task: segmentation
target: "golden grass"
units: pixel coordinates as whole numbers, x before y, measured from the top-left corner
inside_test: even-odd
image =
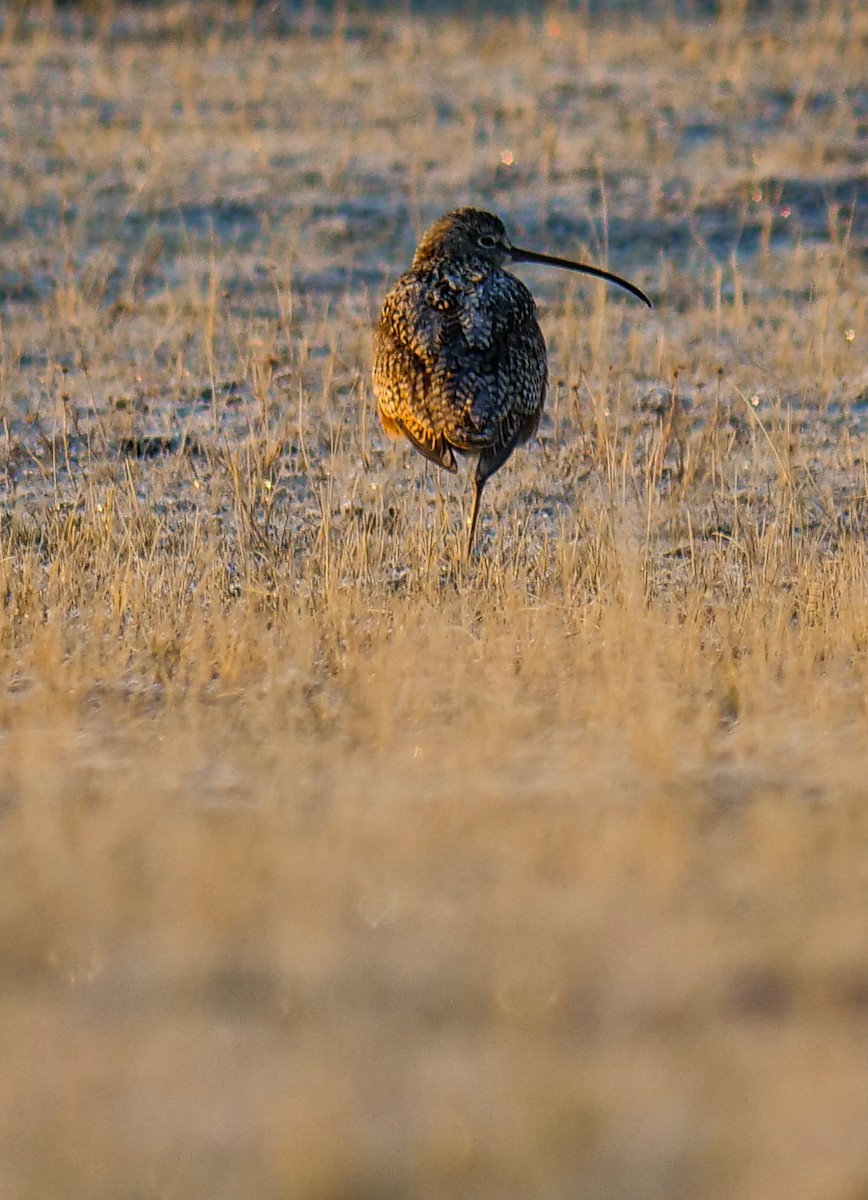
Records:
[[[0,1194],[17,1197],[308,1197],[319,1200],[449,1197],[856,1199],[868,1190],[868,659],[864,213],[855,209],[865,22],[857,7],[840,3],[758,27],[734,4],[717,21],[597,22],[554,8],[537,21],[395,21],[349,15],[326,37],[308,13],[296,35],[193,38],[178,11],[127,18],[106,5],[95,41],[69,35],[60,17],[19,18],[2,51],[1,419],[0,673]],[[656,296],[653,316],[599,289],[534,272],[552,359],[552,391],[541,435],[490,483],[476,562],[462,561],[466,476],[447,481],[377,431],[368,382],[370,324],[385,283],[408,263],[416,233],[438,212],[470,199],[498,209],[527,245],[604,257]]]

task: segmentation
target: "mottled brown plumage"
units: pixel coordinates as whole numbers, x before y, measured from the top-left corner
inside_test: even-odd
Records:
[[[533,298],[526,286],[503,268],[507,262],[537,262],[582,272],[619,284],[651,306],[646,296],[630,283],[598,268],[513,247],[502,221],[491,213],[464,207],[443,216],[427,231],[418,247],[410,270],[401,276],[386,297],[374,335],[373,383],[383,427],[391,437],[406,436],[419,452],[445,470],[457,471],[454,452],[478,455],[467,549],[472,549],[481,496],[486,480],[507,461],[514,449],[532,437],[540,422],[547,381],[547,356]]]

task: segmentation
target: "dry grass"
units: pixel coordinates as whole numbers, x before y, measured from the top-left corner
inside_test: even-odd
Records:
[[[860,1200],[868,1194],[868,663],[864,209],[855,208],[865,139],[864,14],[841,0],[756,26],[735,3],[714,21],[591,21],[555,8],[538,20],[401,22],[340,13],[336,30],[306,12],[292,36],[191,34],[183,11],[95,10],[100,36],[84,40],[78,15],[18,15],[0,54],[0,414],[4,505],[0,530],[0,1190],[4,1198],[515,1198]],[[461,562],[466,479],[436,487],[431,468],[378,434],[367,381],[371,314],[429,218],[467,200],[498,209],[526,245],[605,258],[656,296],[655,314],[574,280],[529,271],[551,348],[553,387],[542,435],[490,484],[477,563]]]

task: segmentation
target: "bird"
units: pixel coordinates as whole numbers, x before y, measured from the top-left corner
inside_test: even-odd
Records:
[[[615,284],[651,307],[648,296],[630,281],[595,266],[520,248],[512,243],[503,220],[492,212],[466,206],[442,215],[421,238],[409,270],[400,276],[386,296],[374,331],[373,386],[382,425],[387,436],[407,439],[420,454],[446,471],[457,473],[455,453],[477,456],[466,555],[472,556],[482,494],[487,480],[509,459],[515,449],[533,437],[540,423],[547,383],[547,352],[532,294],[523,282],[504,268],[511,263],[536,263],[575,271]]]

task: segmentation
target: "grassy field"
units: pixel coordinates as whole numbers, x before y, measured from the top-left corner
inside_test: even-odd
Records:
[[[554,5],[536,18],[468,19],[291,9],[281,28],[267,9],[205,27],[186,7],[7,10],[0,54],[0,1189],[3,1200],[440,1200],[864,1200],[868,1195],[868,381],[865,348],[866,13],[844,0],[753,18],[734,0],[712,19],[624,10],[606,20]],[[369,384],[371,326],[381,297],[433,217],[468,201],[499,212],[522,245],[608,264],[652,294],[654,313],[586,279],[522,267],[539,301],[553,379],[541,432],[488,486],[476,562],[461,557],[470,488],[380,434]]]

